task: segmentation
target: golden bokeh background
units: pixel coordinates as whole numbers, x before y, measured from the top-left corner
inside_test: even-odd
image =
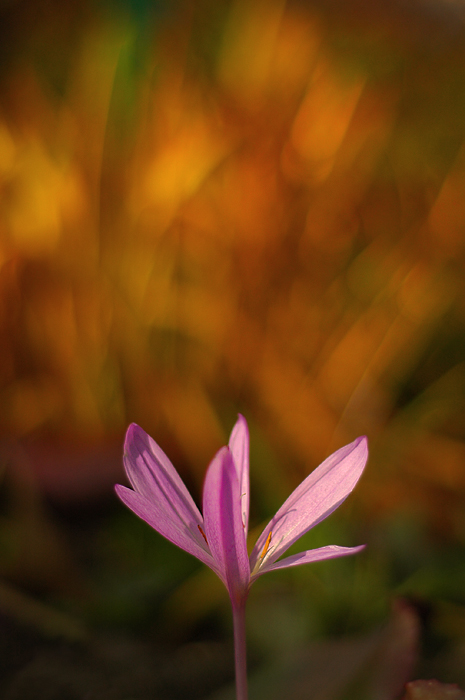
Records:
[[[3,525],[6,554],[0,569],[9,585],[50,597],[72,588],[62,570],[74,571],[65,537],[48,508],[75,509],[110,496],[113,483],[122,479],[121,446],[126,425],[135,420],[158,440],[198,495],[207,463],[225,440],[240,410],[252,427],[252,470],[257,526],[303,477],[334,449],[365,433],[370,438],[370,465],[342,518],[338,528],[348,543],[368,542],[369,574],[374,602],[362,624],[380,620],[392,596],[407,595],[434,613],[449,646],[437,666],[445,681],[465,682],[465,613],[463,552],[465,527],[465,9],[461,2],[367,3],[223,0],[219,2],[40,2],[15,0],[1,4],[0,97],[0,423],[3,487],[9,506]],[[174,596],[187,616],[187,598],[199,599],[202,582]],[[447,551],[447,566],[436,557]]]

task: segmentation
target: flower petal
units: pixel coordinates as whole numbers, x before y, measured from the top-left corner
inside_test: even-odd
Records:
[[[245,532],[242,520],[241,505],[241,494],[239,481],[232,455],[228,447],[224,447],[217,454],[211,463],[206,474],[203,496],[203,507],[205,532],[211,552],[220,571],[220,576],[228,589],[233,605],[243,602],[247,594],[250,577],[250,570],[247,552]]]
[[[251,575],[253,579],[265,573],[274,570],[281,569],[324,560],[355,554],[363,550],[365,545],[353,547],[343,547],[334,545],[330,545],[315,549],[306,551],[290,556],[275,563],[267,564],[260,568],[255,576]]]
[[[329,457],[306,478],[293,492],[260,535],[250,557],[251,570],[256,571],[257,563],[261,568],[276,561],[286,550],[306,532],[333,512],[346,498],[353,489],[361,475],[368,457],[367,438],[361,437],[350,444],[338,450]]]
[[[248,531],[250,486],[249,485],[249,433],[247,423],[243,416],[239,413],[238,419],[231,433],[229,445],[238,477],[240,489],[242,518],[246,536]]]
[[[147,523],[160,534],[174,544],[196,557],[209,566],[217,573],[219,572],[211,555],[207,550],[206,542],[203,540],[203,547],[199,545],[190,529],[184,526],[182,522],[178,519],[172,519],[167,511],[157,503],[134,491],[124,486],[116,485],[115,490],[118,496],[123,502],[127,506],[137,515]]]
[[[164,511],[169,521],[177,524],[178,529],[182,531],[186,529],[190,530],[197,543],[203,548],[203,538],[199,529],[203,524],[202,516],[181,478],[164,452],[148,434],[136,424],[132,424],[128,429],[125,442],[123,461],[128,478],[135,491],[157,507],[157,511]]]

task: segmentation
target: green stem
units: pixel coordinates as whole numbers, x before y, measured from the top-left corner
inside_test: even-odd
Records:
[[[238,605],[233,603],[232,608],[233,616],[234,636],[235,658],[236,688],[236,696],[237,700],[247,700],[248,694],[246,660],[246,640],[245,617],[245,601]]]

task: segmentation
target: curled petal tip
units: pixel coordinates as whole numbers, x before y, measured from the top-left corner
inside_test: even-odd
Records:
[[[139,434],[145,434],[141,427],[135,423],[131,423],[128,427],[126,432],[124,444],[125,448],[125,452],[128,445],[133,442],[134,438]]]
[[[363,470],[368,458],[368,440],[367,436],[363,435],[355,439],[351,444],[347,446],[349,449],[348,455],[352,455],[356,459],[362,470]]]
[[[128,427],[126,433],[126,437],[128,438],[134,436],[134,434],[141,434],[146,435],[145,431],[137,424],[133,422]]]
[[[247,436],[248,434],[248,425],[246,420],[244,416],[240,413],[238,413],[236,423],[233,429],[232,434],[233,434],[239,430],[242,430]]]
[[[362,435],[364,436],[359,437],[356,442],[356,447],[359,448],[363,455],[362,460],[363,458],[364,466],[368,458],[369,453],[368,442],[368,438],[366,435]]]
[[[355,449],[360,447],[364,447],[367,451],[368,449],[368,438],[366,435],[362,435],[355,439],[352,444],[354,448]]]

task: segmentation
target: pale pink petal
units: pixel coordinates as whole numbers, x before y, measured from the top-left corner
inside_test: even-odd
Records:
[[[356,554],[364,549],[365,545],[353,547],[344,547],[331,545],[312,550],[309,550],[290,556],[271,564],[266,563],[259,569],[255,575],[251,575],[253,580],[264,573],[271,571],[329,559]]]
[[[282,506],[259,537],[250,558],[251,570],[273,563],[295,542],[306,532],[327,517],[343,502],[353,489],[361,475],[368,457],[367,438],[361,437],[350,444],[338,450],[329,457],[300,484]]]
[[[221,577],[228,589],[231,599],[235,603],[243,602],[247,594],[250,577],[250,570],[241,510],[241,494],[239,481],[233,459],[229,448],[224,447],[217,454],[209,466],[205,480],[203,495],[203,508],[205,532],[211,553],[219,568]]]
[[[243,525],[247,537],[249,514],[249,494],[250,490],[249,483],[249,433],[247,423],[243,416],[239,413],[238,419],[231,433],[229,443],[229,447],[232,454],[238,477],[240,487],[241,501],[241,506]]]
[[[202,546],[202,537],[199,530],[203,522],[200,512],[179,475],[166,455],[152,438],[136,424],[132,424],[128,429],[125,442],[123,460],[126,472],[130,482],[136,492],[155,505],[159,511],[164,511],[169,520],[176,523],[180,530],[189,529],[198,543]]]
[[[208,551],[208,547],[199,530],[201,547],[192,532],[179,518],[172,518],[169,513],[155,501],[150,500],[139,493],[121,485],[116,485],[115,490],[119,498],[137,515],[163,536],[174,544],[196,557],[219,573],[211,555]]]

